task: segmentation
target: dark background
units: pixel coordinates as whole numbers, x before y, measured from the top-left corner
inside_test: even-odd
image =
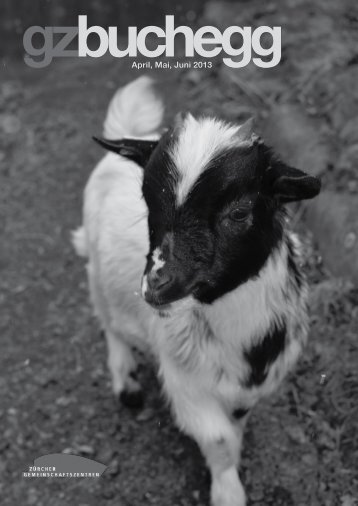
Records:
[[[138,2],[84,2],[6,1],[0,3],[1,64],[0,69],[0,491],[1,505],[138,506],[153,504],[160,506],[207,506],[209,483],[205,466],[197,447],[174,427],[155,378],[155,366],[141,365],[140,378],[147,390],[144,410],[134,412],[119,406],[112,397],[106,363],[106,347],[90,308],[83,260],[76,257],[70,242],[70,231],[81,223],[82,190],[91,171],[103,153],[91,140],[91,135],[100,134],[107,104],[118,87],[143,74],[132,68],[132,60],[107,57],[97,59],[62,58],[43,69],[31,69],[23,63],[22,33],[30,25],[73,25],[79,13],[88,14],[90,23],[116,26],[160,24],[164,14],[176,14],[176,21],[195,27],[208,24],[224,29],[228,26],[282,26],[282,61],[275,69],[259,69],[250,63],[245,69],[231,70],[217,57],[211,69],[151,70],[167,103],[166,122],[182,109],[202,114],[214,114],[238,123],[254,114],[260,131],[286,161],[322,178],[323,191],[319,198],[291,211],[291,227],[302,235],[305,256],[304,267],[310,280],[310,341],[296,369],[274,396],[258,405],[250,419],[246,433],[241,473],[251,506],[357,506],[358,488],[358,354],[357,350],[358,320],[358,7],[354,1],[316,0],[209,2]],[[40,455],[66,451],[93,458],[110,466],[101,479],[25,479],[20,475]]]

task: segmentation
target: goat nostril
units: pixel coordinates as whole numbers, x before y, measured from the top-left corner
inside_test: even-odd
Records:
[[[169,274],[165,274],[156,272],[151,272],[148,276],[147,275],[148,285],[151,290],[158,290],[162,288],[171,282],[172,278],[173,277]]]

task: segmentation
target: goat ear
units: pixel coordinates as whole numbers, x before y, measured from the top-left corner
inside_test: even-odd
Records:
[[[276,162],[274,165],[269,167],[266,172],[266,175],[269,181],[271,194],[273,194],[277,200],[282,203],[286,203],[313,198],[319,194],[321,187],[321,183],[319,179],[306,173],[301,170],[288,166],[281,162]]]
[[[254,134],[255,122],[255,118],[251,117],[243,123],[240,127],[238,131],[238,135],[241,141],[246,142],[250,142]]]
[[[158,144],[158,141],[125,138],[116,140],[110,140],[102,138],[92,137],[99,145],[108,150],[112,151],[133,161],[140,165],[141,167],[145,167],[152,153]]]
[[[251,117],[242,124],[239,129],[237,133],[238,138],[240,142],[244,146],[253,146],[253,145],[261,142],[261,138],[255,133],[255,129],[256,123],[255,118]]]

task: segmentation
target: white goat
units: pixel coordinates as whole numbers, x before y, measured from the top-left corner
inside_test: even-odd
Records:
[[[112,377],[114,393],[129,403],[137,400],[141,390],[134,373],[136,366],[131,347],[152,352],[159,365],[159,374],[179,427],[196,440],[205,456],[212,475],[211,498],[213,506],[245,506],[245,493],[237,472],[244,426],[249,411],[260,398],[274,391],[296,361],[307,336],[306,283],[297,263],[298,239],[285,230],[283,203],[313,197],[319,192],[320,184],[316,179],[279,161],[252,130],[251,122],[238,126],[207,118],[195,119],[190,115],[176,119],[172,128],[160,135],[163,105],[153,92],[151,80],[143,76],[117,92],[109,107],[104,129],[105,137],[99,143],[116,153],[108,153],[95,168],[85,189],[83,227],[74,232],[73,241],[78,254],[88,258],[87,268],[92,304],[106,335],[108,346],[108,362]]]

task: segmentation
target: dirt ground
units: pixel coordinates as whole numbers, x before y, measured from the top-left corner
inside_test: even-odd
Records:
[[[156,379],[154,366],[142,365],[140,377],[147,387],[144,410],[132,411],[117,404],[111,394],[104,341],[91,314],[83,262],[76,257],[70,243],[70,231],[81,222],[82,189],[101,152],[90,136],[100,133],[106,106],[115,89],[140,74],[125,62],[106,58],[98,60],[64,59],[43,70],[30,69],[20,62],[10,61],[1,69],[0,94],[0,223],[1,231],[0,266],[0,321],[1,343],[0,366],[0,497],[2,506],[32,505],[41,506],[140,506],[144,504],[163,506],[204,506],[208,504],[209,477],[197,446],[175,428]],[[293,224],[302,234],[306,247],[306,268],[311,284],[311,328],[309,344],[297,367],[276,395],[257,406],[248,423],[241,472],[251,506],[358,506],[358,289],[348,280],[337,280],[325,265],[323,250],[300,213],[294,215]],[[289,84],[292,93],[287,95],[279,72],[274,85],[266,72],[258,82],[247,69],[240,82],[231,83],[224,67],[216,63],[212,71],[157,71],[155,75],[169,104],[167,117],[184,108],[239,120],[254,113],[263,120],[278,101],[299,105],[308,117],[314,116],[328,139],[335,139],[332,162],[322,182],[346,195],[356,195],[357,117],[357,46],[353,45],[358,23],[358,14],[348,1],[339,11],[333,2],[306,3],[293,1],[285,3],[272,2],[263,10],[255,1],[247,12],[248,24],[271,24],[276,15],[278,24],[292,23],[292,8],[300,17],[296,37],[285,42],[285,64],[291,68]],[[100,479],[26,479],[21,476],[36,457],[65,450],[101,461],[110,467]],[[324,44],[332,61],[346,47],[344,62],[337,67],[324,67],[314,82],[308,78],[316,69],[303,64],[307,53],[321,59]],[[316,43],[304,39],[304,27],[314,23],[320,38]]]

